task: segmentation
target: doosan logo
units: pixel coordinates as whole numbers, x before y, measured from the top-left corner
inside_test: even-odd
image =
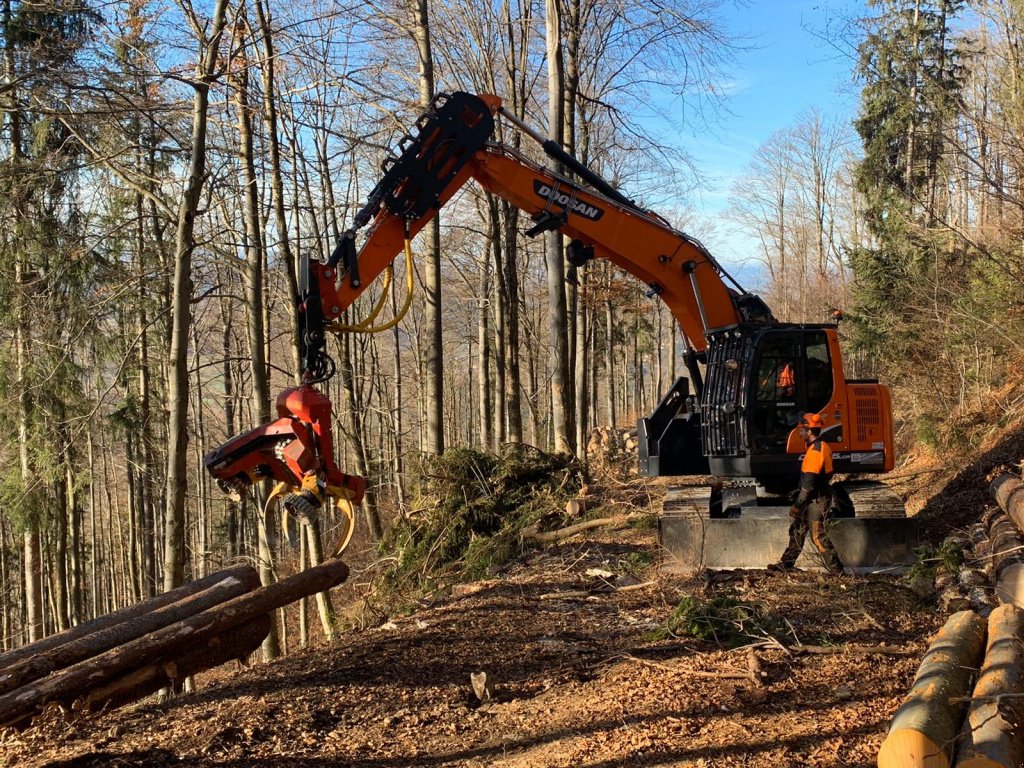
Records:
[[[579,200],[573,200],[570,194],[561,191],[557,191],[545,183],[534,180],[534,187],[535,193],[545,200],[551,201],[564,208],[569,207],[572,213],[577,214],[592,221],[597,221],[603,216],[604,210]]]

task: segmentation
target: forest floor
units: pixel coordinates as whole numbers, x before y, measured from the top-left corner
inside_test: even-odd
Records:
[[[827,577],[814,571],[772,576],[760,571],[718,573],[692,580],[658,572],[656,530],[647,527],[588,534],[527,554],[485,580],[455,587],[450,593],[378,625],[346,632],[336,644],[311,647],[269,664],[223,667],[203,677],[197,693],[106,713],[76,717],[53,713],[28,730],[0,735],[0,765],[39,768],[103,766],[217,766],[236,768],[284,766],[468,766],[607,768],[614,766],[871,767],[895,709],[908,689],[929,638],[945,620],[930,601],[888,576]],[[904,491],[927,525],[948,529],[978,517],[987,500],[985,480],[995,466],[1024,456],[1024,436],[1018,430],[989,448],[974,465],[921,475]],[[735,608],[736,632],[721,642],[663,631],[676,608],[688,595],[697,605]],[[471,673],[485,672],[493,693],[480,702],[471,685]],[[350,584],[361,581],[356,567]]]

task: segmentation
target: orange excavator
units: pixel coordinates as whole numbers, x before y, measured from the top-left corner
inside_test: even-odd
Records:
[[[593,259],[606,259],[636,277],[673,312],[685,340],[687,377],[680,378],[638,429],[641,472],[648,475],[711,475],[721,478],[708,497],[708,516],[728,518],[758,506],[759,500],[795,489],[803,445],[797,427],[802,412],[819,413],[824,421],[822,436],[832,447],[836,473],[884,473],[893,467],[893,435],[890,394],[878,381],[845,379],[836,323],[782,324],[759,297],[744,290],[696,239],[673,228],[657,214],[642,207],[507,110],[496,96],[458,92],[438,96],[383,166],[383,176],[326,262],[304,259],[300,275],[302,383],[277,398],[278,419],[232,439],[206,456],[205,464],[224,490],[237,493],[265,477],[277,481],[276,495],[298,517],[311,516],[330,497],[346,508],[362,498],[364,480],[342,473],[332,458],[331,402],[315,387],[333,374],[334,365],[325,350],[328,331],[340,331],[339,317],[403,252],[411,262],[410,241],[470,180],[531,216],[530,237],[554,229],[569,239],[566,260],[580,268]],[[568,172],[558,174],[493,138],[499,117],[533,139]],[[366,227],[365,241],[357,248],[357,233]]]

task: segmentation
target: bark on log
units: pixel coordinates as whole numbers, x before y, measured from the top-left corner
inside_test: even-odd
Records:
[[[952,615],[933,640],[918,669],[912,689],[896,713],[878,756],[878,768],[949,768],[952,752],[963,715],[964,705],[952,703],[950,699],[967,696],[974,672],[981,662],[985,639],[985,622],[971,611],[963,611]]]
[[[168,626],[68,668],[54,673],[44,679],[0,696],[0,727],[15,724],[25,719],[49,702],[67,704],[135,669],[148,665],[156,658],[180,655],[190,646],[203,642],[303,597],[325,590],[342,582],[348,575],[348,567],[341,560],[331,560],[326,563],[228,601],[178,623]]]
[[[158,609],[202,591],[219,582],[229,578],[241,579],[254,570],[249,565],[239,565],[191,582],[180,587],[81,624],[62,632],[12,650],[0,655],[0,669],[47,651],[66,643],[78,640],[100,630],[116,625]]]
[[[1024,516],[1024,492],[1019,478],[1006,474],[995,479],[990,486],[990,492],[1006,516],[994,515],[990,524],[993,564],[996,580],[996,595],[1001,602],[1024,607],[1024,537],[1021,533]]]
[[[996,585],[995,593],[999,603],[1024,607],[1024,563],[1014,563],[1001,569]]]
[[[1024,562],[1024,538],[1007,514],[1001,510],[991,520],[989,526],[989,536],[991,544],[989,556],[994,577],[998,580],[1003,569],[1012,565]]]
[[[990,485],[990,493],[997,503],[1009,516],[1018,530],[1024,531],[1024,491],[1021,487],[1021,479],[1009,474],[1004,474],[994,479]]]
[[[272,615],[264,614],[237,628],[199,644],[182,655],[158,661],[140,669],[131,672],[88,694],[81,703],[86,709],[94,710],[104,707],[112,708],[131,703],[160,690],[178,684],[187,677],[233,660],[242,660],[259,648],[272,626]]]
[[[59,670],[66,668],[200,613],[260,587],[259,575],[253,567],[246,566],[244,571],[218,581],[202,591],[118,624],[101,629],[77,640],[62,644],[53,649],[11,665],[0,671],[0,694],[19,688]]]
[[[1019,737],[1019,729],[1024,720],[1024,702],[1020,697],[1024,690],[1024,646],[1024,611],[1012,605],[1003,605],[993,611],[988,621],[988,639],[985,658],[973,695],[976,700],[971,702],[963,729],[961,745],[958,751],[957,768],[1015,768],[1024,764],[1024,746]],[[1014,694],[1004,698],[1002,694]]]
[[[990,542],[988,536],[987,527],[981,523],[977,523],[970,529],[970,549],[974,559],[979,561],[987,558],[990,550]]]

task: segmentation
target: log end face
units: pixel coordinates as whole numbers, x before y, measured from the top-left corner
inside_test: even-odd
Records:
[[[950,762],[949,757],[937,743],[918,730],[902,728],[890,731],[883,743],[878,755],[877,762],[878,768],[949,768]]]

